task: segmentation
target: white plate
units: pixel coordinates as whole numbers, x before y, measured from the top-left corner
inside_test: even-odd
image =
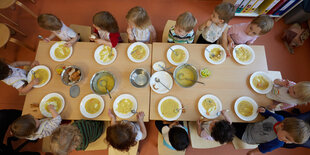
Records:
[[[237,45],[234,49],[233,52],[233,56],[236,61],[240,64],[244,65],[248,65],[254,62],[255,58],[255,54],[253,49],[249,46],[244,44],[239,44],[241,45]],[[250,50],[250,52],[252,56],[249,60],[244,62],[239,60],[237,57],[236,50],[237,49],[241,47],[246,48],[249,52]]]
[[[140,63],[146,60],[147,60],[147,57],[148,59],[150,53],[149,48],[147,45],[141,42],[136,42],[132,44],[128,47],[127,51],[127,55],[130,60],[137,63]],[[138,45],[140,45],[144,47],[146,51],[146,54],[144,58],[140,60],[136,60],[136,59],[132,57],[131,52],[132,52],[134,47]]]
[[[29,84],[32,80],[32,71],[34,71],[34,72],[39,69],[43,69],[47,70],[49,75],[48,74],[48,78],[45,83],[43,83],[40,85],[35,85],[32,87],[36,88],[39,88],[44,86],[50,81],[51,77],[51,73],[50,69],[46,66],[42,65],[38,65],[40,66],[36,66],[29,71],[27,76],[27,80]]]
[[[167,58],[170,63],[176,66],[177,66],[179,65],[187,62],[189,58],[189,53],[187,49],[183,46],[179,45],[175,45],[173,46],[172,46],[168,49],[167,54]],[[172,60],[171,55],[173,51],[171,49],[175,50],[176,49],[181,49],[185,52],[185,56],[186,56],[183,62],[177,63]]]
[[[205,118],[212,119],[216,118],[218,117],[217,113],[221,111],[222,111],[222,104],[219,98],[211,94],[207,94],[203,96],[202,96],[199,101],[198,104],[198,109],[201,115],[205,117]],[[206,98],[210,98],[214,100],[216,104],[216,110],[212,111],[209,116],[208,114],[207,116],[206,111],[202,104],[203,102]]]
[[[137,102],[135,97],[129,94],[123,94],[119,96],[115,99],[115,100],[113,104],[113,108],[114,112],[119,118],[123,118],[124,119],[129,118],[134,115],[134,113],[130,112],[126,114],[119,113],[116,109],[118,108],[118,103],[123,99],[127,99],[131,100],[131,101],[133,104],[133,109],[131,110],[135,110],[137,113]]]
[[[219,64],[223,63],[226,59],[226,53],[224,49],[221,45],[216,44],[212,44],[207,47],[206,48],[204,54],[204,55],[208,62],[210,62],[212,64]],[[212,61],[214,60],[210,59],[209,53],[208,51],[212,52],[210,51],[214,48],[220,48],[221,50],[221,54],[223,55],[221,60],[217,61]]]
[[[253,73],[250,78],[250,84],[253,90],[258,93],[261,94],[265,94],[269,93],[272,89],[273,85],[271,78],[269,77],[267,73],[260,71]],[[256,76],[260,76],[259,75],[263,76],[269,83],[269,86],[264,90],[257,89],[254,85],[252,81],[254,80],[252,79]]]
[[[162,71],[163,69],[162,67],[164,67],[165,68],[165,63],[163,61],[159,61],[153,64],[152,68],[153,67],[153,68],[155,71]],[[161,66],[163,66],[161,67]]]
[[[161,106],[164,101],[168,99],[172,99],[178,103],[180,109],[181,107],[182,109],[182,105],[181,103],[176,97],[172,96],[167,96],[163,98],[162,98],[159,103],[158,106],[158,112],[159,114],[164,120],[171,121],[177,120],[180,116],[182,112],[182,110],[179,110],[178,115],[173,118],[167,118],[162,114],[161,110]]]
[[[258,113],[257,114],[258,107],[257,103],[252,98],[245,96],[241,96],[243,97],[238,98],[235,103],[234,108],[235,112],[239,118],[245,121],[251,121],[255,119],[257,117]],[[242,115],[238,112],[238,108],[237,110],[238,104],[242,101],[247,101],[251,103],[253,107],[253,113],[252,115],[247,117]]]
[[[96,94],[90,94],[86,96],[82,99],[82,100],[80,104],[80,110],[83,116],[87,117],[88,118],[94,118],[100,115],[102,112],[104,108],[104,101],[101,96],[100,96]],[[100,102],[100,106],[101,106],[98,112],[97,112],[93,114],[88,113],[85,108],[85,106],[86,102],[90,99],[93,99],[91,98],[95,98],[99,100]]]
[[[47,112],[45,108],[46,101],[52,97],[57,97],[61,99],[62,103],[62,104],[61,108],[57,111],[59,115],[63,110],[65,105],[65,101],[62,95],[61,95],[57,93],[51,93],[49,94],[48,94],[41,100],[40,105],[40,110],[42,114],[46,117],[52,117],[51,113]]]
[[[101,65],[108,65],[114,62],[117,56],[117,52],[115,48],[112,48],[112,53],[113,51],[114,56],[110,61],[106,62],[104,62],[104,61],[100,59],[100,53],[103,49],[105,46],[106,45],[99,45],[101,46],[97,47],[96,51],[95,49],[94,57],[97,63]],[[105,53],[107,52],[111,52],[109,51],[105,51]]]
[[[55,50],[59,45],[67,43],[64,41],[58,41],[60,42],[56,42],[55,45],[54,43],[50,49],[50,56],[54,61],[61,62],[66,60],[70,58],[73,52],[73,49],[71,45],[70,49],[70,53],[66,58],[62,59],[58,59],[55,55]]]
[[[171,90],[173,85],[173,80],[169,73],[168,73],[164,71],[157,71],[159,72],[155,72],[152,76],[150,80],[150,85],[153,91],[159,94],[164,94],[168,92],[169,92],[169,90],[165,88],[162,84],[155,82],[155,80],[156,76],[159,80],[160,78],[161,83],[162,83],[166,86]]]

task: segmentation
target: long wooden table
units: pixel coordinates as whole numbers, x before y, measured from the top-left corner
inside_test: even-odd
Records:
[[[172,89],[167,94],[158,94],[151,90],[150,117],[151,120],[162,120],[157,110],[159,101],[166,96],[173,96],[178,98],[184,106],[185,112],[180,115],[179,120],[190,121],[197,121],[201,116],[198,110],[198,102],[201,97],[206,94],[212,94],[216,96],[221,100],[223,109],[229,109],[230,111],[228,114],[232,121],[237,122],[243,121],[234,113],[234,104],[237,98],[244,96],[248,96],[254,99],[259,106],[266,106],[272,102],[264,95],[254,92],[249,83],[249,79],[251,74],[257,71],[268,71],[268,70],[264,46],[251,46],[255,52],[255,60],[252,64],[244,66],[239,64],[231,57],[226,59],[224,63],[218,65],[214,65],[208,62],[207,61],[204,56],[204,50],[209,45],[201,44],[183,44],[189,52],[190,56],[188,62],[199,70],[206,67],[211,71],[211,76],[207,78],[200,78],[198,79],[206,84],[202,85],[197,83],[191,88],[182,88],[174,82]],[[153,43],[153,47],[152,64],[158,61],[164,61],[167,67],[172,66],[169,62],[166,55],[168,48],[175,44],[163,43]],[[261,119],[259,115],[254,121]],[[175,67],[170,70],[173,71]],[[153,74],[154,70],[152,70]]]
[[[113,98],[109,99],[108,95],[102,96],[105,102],[105,106],[102,114],[91,120],[103,120],[107,121],[111,119],[108,116],[108,109],[112,108],[114,100],[121,94],[131,94],[137,99],[138,105],[138,111],[144,111],[145,114],[144,121],[149,121],[149,109],[150,87],[138,88],[132,86],[129,80],[130,73],[137,68],[143,68],[150,72],[151,70],[151,54],[149,56],[147,60],[141,63],[135,63],[129,60],[127,53],[127,48],[131,45],[127,43],[122,43],[116,46],[117,54],[117,58],[112,64],[104,66],[100,65],[95,61],[94,56],[95,49],[100,45],[95,43],[85,42],[78,42],[73,47],[73,54],[69,59],[63,62],[57,62],[52,60],[49,55],[49,51],[51,47],[55,42],[46,43],[41,41],[38,46],[36,58],[35,59],[41,63],[39,64],[46,65],[51,70],[52,76],[48,84],[40,88],[34,88],[26,97],[23,109],[23,114],[31,114],[37,118],[42,118],[43,116],[38,108],[32,108],[31,103],[39,103],[45,95],[54,92],[61,94],[65,99],[66,104],[61,115],[63,119],[73,120],[86,119],[80,112],[80,103],[83,97],[92,93],[90,86],[90,80],[95,73],[102,70],[110,71],[116,78],[116,86],[111,93]],[[55,69],[58,64],[75,65],[81,68],[84,75],[84,78],[78,84],[80,88],[80,95],[76,98],[70,97],[69,91],[70,87],[63,84],[59,75],[56,74]],[[134,115],[127,120],[136,121],[136,115]],[[151,53],[152,50],[152,45],[148,44]]]

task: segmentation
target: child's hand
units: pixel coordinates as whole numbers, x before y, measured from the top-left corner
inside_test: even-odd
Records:
[[[144,112],[139,112],[138,111],[137,116],[138,121],[142,121],[142,123],[145,115]]]
[[[227,113],[228,112],[230,111],[226,109],[225,109],[221,111],[222,116],[223,115]]]
[[[43,40],[46,42],[52,41],[48,38],[44,38]]]
[[[31,64],[31,68],[35,67],[35,66],[39,65],[39,62],[37,61],[33,61]]]
[[[230,44],[231,48],[233,49],[235,46],[233,40]]]
[[[40,80],[37,78],[34,79],[30,82],[34,85],[36,85],[40,83]]]
[[[51,104],[49,106],[48,104],[48,109],[49,111],[54,110],[55,110],[55,106]]]
[[[104,44],[105,43],[103,39],[95,39],[94,41],[98,44]]]
[[[199,118],[197,121],[197,125],[200,126],[202,122],[201,121]]]
[[[109,109],[108,112],[109,117],[113,119],[114,118],[115,120],[115,115],[113,113],[111,109]]]
[[[66,47],[71,47],[73,44],[71,42],[67,42],[63,45]]]
[[[229,57],[231,56],[230,52],[227,48],[226,52],[226,56]]]
[[[89,36],[90,41],[94,41],[98,38],[99,38],[97,34],[96,33],[92,33],[94,34],[91,34],[91,36]]]
[[[257,111],[260,113],[265,113],[266,109],[263,107],[259,107]]]
[[[283,86],[288,87],[290,83],[288,79],[285,79],[281,81],[282,85]]]

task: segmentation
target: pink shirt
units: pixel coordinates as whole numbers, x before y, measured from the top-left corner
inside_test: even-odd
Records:
[[[241,44],[246,44],[248,42],[249,44],[253,44],[254,42],[259,36],[250,36],[246,34],[246,31],[245,33],[247,26],[251,23],[239,23],[241,24],[236,24],[232,25],[232,26],[228,31],[228,35],[230,35],[230,36],[236,45]]]

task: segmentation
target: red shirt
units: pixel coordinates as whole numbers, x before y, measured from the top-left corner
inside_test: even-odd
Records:
[[[109,33],[109,38],[113,48],[117,46],[116,45],[120,42],[122,42],[122,40],[120,36],[120,33],[118,32],[114,33]],[[95,27],[94,29],[94,33],[98,34],[99,37],[99,33],[97,29]]]

